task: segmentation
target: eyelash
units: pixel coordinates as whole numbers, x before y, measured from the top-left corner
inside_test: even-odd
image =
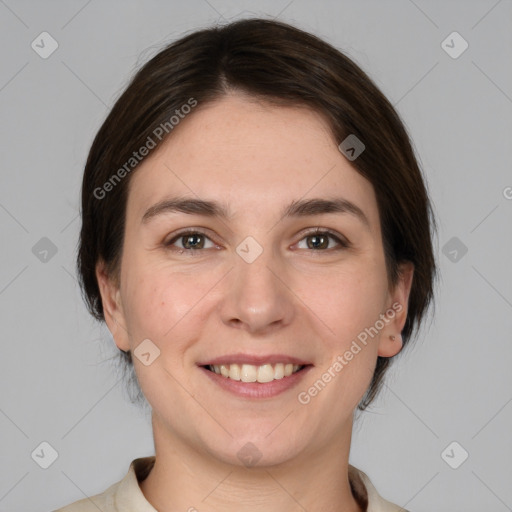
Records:
[[[327,235],[338,243],[340,247],[336,248],[315,250],[316,249],[309,249],[310,251],[317,252],[330,252],[333,250],[342,250],[351,247],[351,244],[346,240],[340,237],[335,233],[329,229],[315,228],[315,229],[304,234],[299,242],[308,237],[318,235]],[[185,253],[196,253],[207,250],[206,249],[172,248],[172,245],[181,238],[191,235],[200,234],[207,238],[214,243],[215,243],[205,232],[200,229],[189,229],[176,234],[174,237],[164,244],[165,247],[181,254]]]

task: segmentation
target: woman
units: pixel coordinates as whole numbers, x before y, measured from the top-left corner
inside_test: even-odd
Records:
[[[367,475],[348,463],[354,413],[374,401],[391,360],[411,340],[431,301],[436,267],[431,243],[434,221],[427,192],[405,128],[389,102],[360,68],[336,49],[312,35],[285,24],[267,20],[251,19],[193,33],[171,44],[141,68],[113,108],[93,142],[84,173],[78,267],[85,299],[93,316],[106,323],[126,364],[133,369],[143,394],[151,406],[155,456],[134,459],[125,478],[101,494],[64,507],[61,512],[97,511],[308,511],[385,512],[405,510],[381,497]]]

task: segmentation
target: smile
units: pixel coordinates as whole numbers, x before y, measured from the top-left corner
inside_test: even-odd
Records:
[[[245,399],[269,399],[296,387],[314,367],[310,361],[286,354],[260,354],[232,353],[209,359],[204,359],[195,363],[211,383],[232,395]]]
[[[211,371],[226,378],[247,383],[255,382],[266,383],[288,377],[301,370],[304,366],[290,363],[263,364],[258,366],[249,364],[234,364],[208,365],[204,366]]]

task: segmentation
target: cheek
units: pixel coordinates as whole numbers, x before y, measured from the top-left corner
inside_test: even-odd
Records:
[[[180,339],[194,338],[194,326],[199,325],[193,320],[201,309],[199,305],[202,299],[215,282],[215,276],[201,274],[201,278],[190,272],[180,272],[170,269],[168,265],[156,264],[146,261],[134,261],[126,265],[125,285],[123,296],[123,303],[125,311],[126,322],[132,335],[134,346],[140,340],[148,338],[167,350],[171,339],[173,348],[179,349]]]
[[[384,306],[387,289],[386,277],[378,266],[366,265],[356,265],[339,272],[332,272],[322,280],[307,284],[307,289],[311,290],[307,299],[308,303],[314,304],[311,307],[325,323],[334,332],[336,340],[343,344],[351,340],[367,327],[375,323]],[[307,292],[305,287],[303,293]]]
[[[318,380],[325,383],[326,392],[318,391],[317,407],[324,407],[330,410],[332,415],[341,421],[348,410],[354,410],[370,384],[375,369],[378,347],[378,337],[372,337],[367,334],[370,327],[374,326],[383,310],[387,289],[387,280],[379,268],[366,265],[360,268],[355,267],[342,273],[331,274],[327,286],[317,289],[316,293],[309,296],[315,300],[315,305],[310,309],[320,311],[319,318],[329,329],[324,328],[321,342],[326,355],[320,359],[318,371],[308,384],[310,390],[315,394],[317,389],[323,389],[324,384],[318,384]]]

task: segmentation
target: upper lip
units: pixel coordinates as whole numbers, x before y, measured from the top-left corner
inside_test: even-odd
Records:
[[[264,364],[289,363],[303,366],[311,363],[296,357],[282,354],[253,355],[240,353],[236,353],[218,357],[200,362],[197,363],[198,366],[217,365],[240,364],[247,364],[256,366],[260,366]]]

